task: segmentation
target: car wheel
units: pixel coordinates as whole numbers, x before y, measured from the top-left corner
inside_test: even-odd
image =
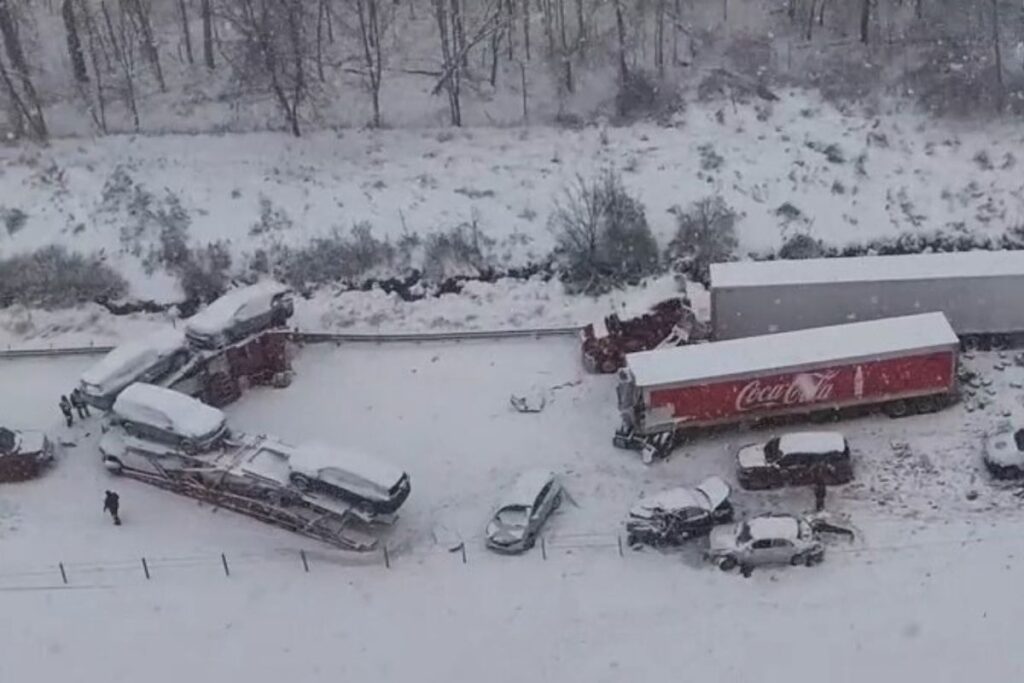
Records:
[[[810,556],[804,556],[799,554],[795,554],[790,558],[790,562],[791,566],[797,566],[801,564],[809,564],[810,560]]]
[[[719,559],[717,563],[719,569],[727,572],[735,569],[738,563],[735,557],[731,556],[726,556]]]
[[[123,471],[123,464],[118,457],[108,456],[103,459],[104,466],[111,474],[120,475]]]
[[[293,486],[294,486],[301,491],[308,492],[312,487],[312,483],[310,479],[304,475],[297,473],[292,473],[290,476],[290,480]]]
[[[564,496],[563,492],[559,491],[556,495],[553,501],[552,507],[552,511],[556,510],[562,505]]]

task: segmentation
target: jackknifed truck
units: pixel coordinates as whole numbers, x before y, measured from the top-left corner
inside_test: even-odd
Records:
[[[877,408],[892,417],[937,411],[955,400],[959,339],[943,313],[936,312],[627,354],[625,365],[618,373],[617,400],[623,423],[614,436],[614,445],[643,451],[645,461],[667,454],[681,440],[714,428],[732,425],[752,425],[777,418],[799,416],[832,420]]]

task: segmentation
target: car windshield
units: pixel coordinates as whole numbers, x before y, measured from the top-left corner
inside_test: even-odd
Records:
[[[1014,434],[1014,440],[1018,451],[1024,451],[1024,429],[1019,429]]]
[[[496,518],[499,522],[506,527],[521,528],[525,528],[529,518],[529,508],[522,506],[505,507],[497,512]]]
[[[0,428],[0,453],[6,453],[11,451],[15,448],[16,442],[16,436],[11,430],[4,428]]]
[[[766,460],[772,461],[778,459],[780,455],[779,446],[780,439],[777,437],[770,440],[765,444],[764,449]]]

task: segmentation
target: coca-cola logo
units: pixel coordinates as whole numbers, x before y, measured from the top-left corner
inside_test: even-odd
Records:
[[[752,380],[741,388],[736,398],[736,410],[740,412],[824,401],[832,397],[835,392],[834,380],[840,372],[834,370],[821,372],[796,374],[792,378],[778,381],[763,381],[759,379]]]

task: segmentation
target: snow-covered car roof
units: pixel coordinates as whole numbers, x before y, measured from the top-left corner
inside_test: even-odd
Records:
[[[187,320],[187,330],[200,334],[215,335],[230,327],[238,319],[246,319],[270,310],[273,299],[277,296],[290,291],[288,287],[280,283],[268,280],[249,286],[235,289],[228,292]]]
[[[525,471],[520,474],[502,497],[501,507],[518,506],[532,506],[539,492],[547,483],[555,478],[554,473],[550,470],[538,468]]]
[[[185,394],[169,389],[145,383],[134,383],[118,395],[113,407],[113,412],[125,420],[146,424],[189,438],[199,439],[211,435],[225,426],[225,416],[223,412]]]
[[[1024,451],[1021,450],[1020,445],[1024,444],[1024,436],[1018,441],[1017,434],[1023,430],[1009,429],[989,436],[984,441],[984,456],[988,461],[1001,466],[1021,466],[1024,462]]]
[[[764,515],[752,518],[741,524],[746,524],[752,540],[765,539],[788,539],[795,540],[799,537],[800,524],[798,518],[788,515]]]
[[[289,483],[290,467],[288,458],[272,448],[260,448],[244,459],[236,468],[240,471],[251,474],[285,485]]]
[[[958,348],[959,340],[943,313],[929,313],[808,329],[633,353],[626,355],[626,363],[638,387],[646,387],[742,377],[764,372],[818,366],[822,364],[874,360],[912,352],[921,353]]]
[[[126,342],[114,348],[99,361],[84,372],[81,377],[81,382],[104,390],[115,388],[111,386],[119,381],[130,380],[142,370],[159,359],[185,348],[186,344],[184,333],[179,330],[171,328],[158,330],[139,339]]]
[[[826,453],[843,452],[846,447],[845,437],[841,433],[826,431],[819,432],[804,432],[787,434],[779,437],[779,450],[783,453]]]
[[[291,468],[299,472],[315,474],[323,470],[337,469],[351,474],[385,489],[391,489],[405,474],[402,470],[378,459],[357,451],[333,447],[322,443],[308,443],[289,449]]]
[[[637,517],[647,517],[660,512],[668,512],[692,508],[696,508],[708,511],[714,511],[729,495],[731,490],[728,484],[718,477],[710,477],[694,488],[684,487],[673,488],[642,498],[631,508],[630,514]]]

